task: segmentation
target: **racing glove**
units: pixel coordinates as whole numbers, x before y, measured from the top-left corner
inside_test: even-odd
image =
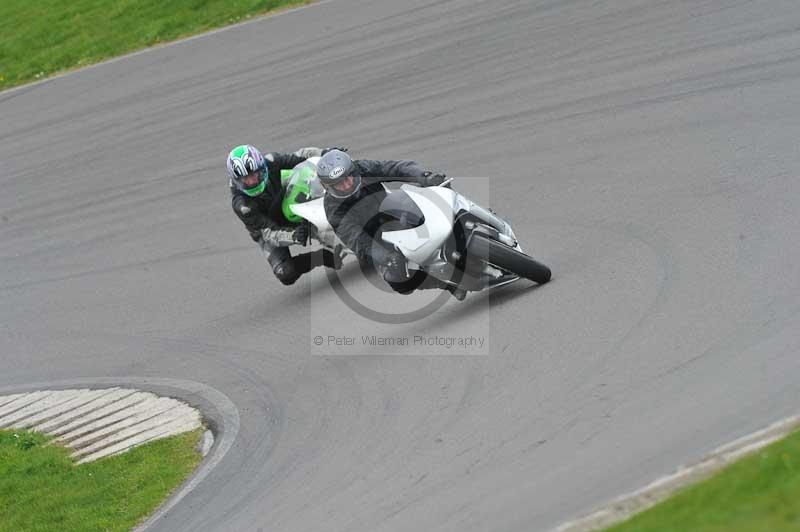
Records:
[[[311,230],[309,222],[303,219],[294,231],[292,236],[294,241],[298,244],[305,246],[308,242],[309,238],[311,235]]]
[[[321,155],[322,156],[333,150],[338,150],[344,152],[348,152],[348,148],[346,147],[341,147],[331,146],[333,147],[329,147],[322,150]]]
[[[443,173],[436,173],[429,171],[424,171],[421,177],[421,184],[426,187],[431,186],[437,186],[442,184],[446,179],[446,175]]]

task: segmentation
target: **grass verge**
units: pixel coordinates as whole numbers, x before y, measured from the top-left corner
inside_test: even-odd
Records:
[[[641,532],[648,531],[671,532],[784,532],[800,530],[800,430],[779,441],[759,451],[728,466],[708,479],[686,488],[651,508],[619,524],[607,529],[607,532]]]
[[[66,448],[56,445],[45,445],[47,437],[36,433],[20,431],[0,431],[0,531],[127,531],[156,509],[159,504],[186,478],[202,459],[196,448],[202,429],[143,445],[126,453],[76,467]]]
[[[3,0],[0,4],[0,90],[139,49],[229,24],[277,9],[308,3],[312,0],[171,0],[167,2],[160,0]]]

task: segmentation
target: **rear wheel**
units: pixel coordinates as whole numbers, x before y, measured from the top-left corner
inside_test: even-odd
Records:
[[[481,235],[474,235],[470,241],[467,253],[467,260],[478,260],[482,261],[519,276],[526,278],[539,284],[547,283],[551,278],[551,270],[546,266],[538,262],[529,256],[506,245]]]

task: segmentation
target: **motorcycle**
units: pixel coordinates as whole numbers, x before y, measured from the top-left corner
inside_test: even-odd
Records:
[[[523,277],[541,285],[551,280],[551,270],[524,252],[510,224],[490,209],[483,208],[451,188],[452,178],[440,185],[425,188],[403,183],[398,189],[385,186],[388,194],[379,207],[385,221],[377,237],[404,255],[408,269],[421,270],[462,291],[479,291],[509,284]],[[324,189],[316,176],[316,164],[319,158],[310,158],[286,175],[284,203],[284,214],[292,221],[306,220],[315,227],[314,237],[323,247],[332,251],[346,254],[350,253],[336,235],[327,220],[323,205]]]

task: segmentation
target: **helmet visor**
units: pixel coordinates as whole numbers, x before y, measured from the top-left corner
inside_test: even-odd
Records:
[[[251,189],[256,187],[260,183],[260,178],[259,174],[255,172],[252,172],[239,179],[242,185],[246,189]]]
[[[266,185],[266,181],[264,177],[264,172],[260,171],[255,171],[247,174],[242,177],[237,177],[235,181],[240,189],[249,196],[256,196],[262,193],[265,189]]]
[[[333,183],[330,184],[326,187],[329,193],[333,196],[341,199],[346,198],[357,192],[360,187],[361,181],[361,177],[357,175],[351,175],[342,178]]]

